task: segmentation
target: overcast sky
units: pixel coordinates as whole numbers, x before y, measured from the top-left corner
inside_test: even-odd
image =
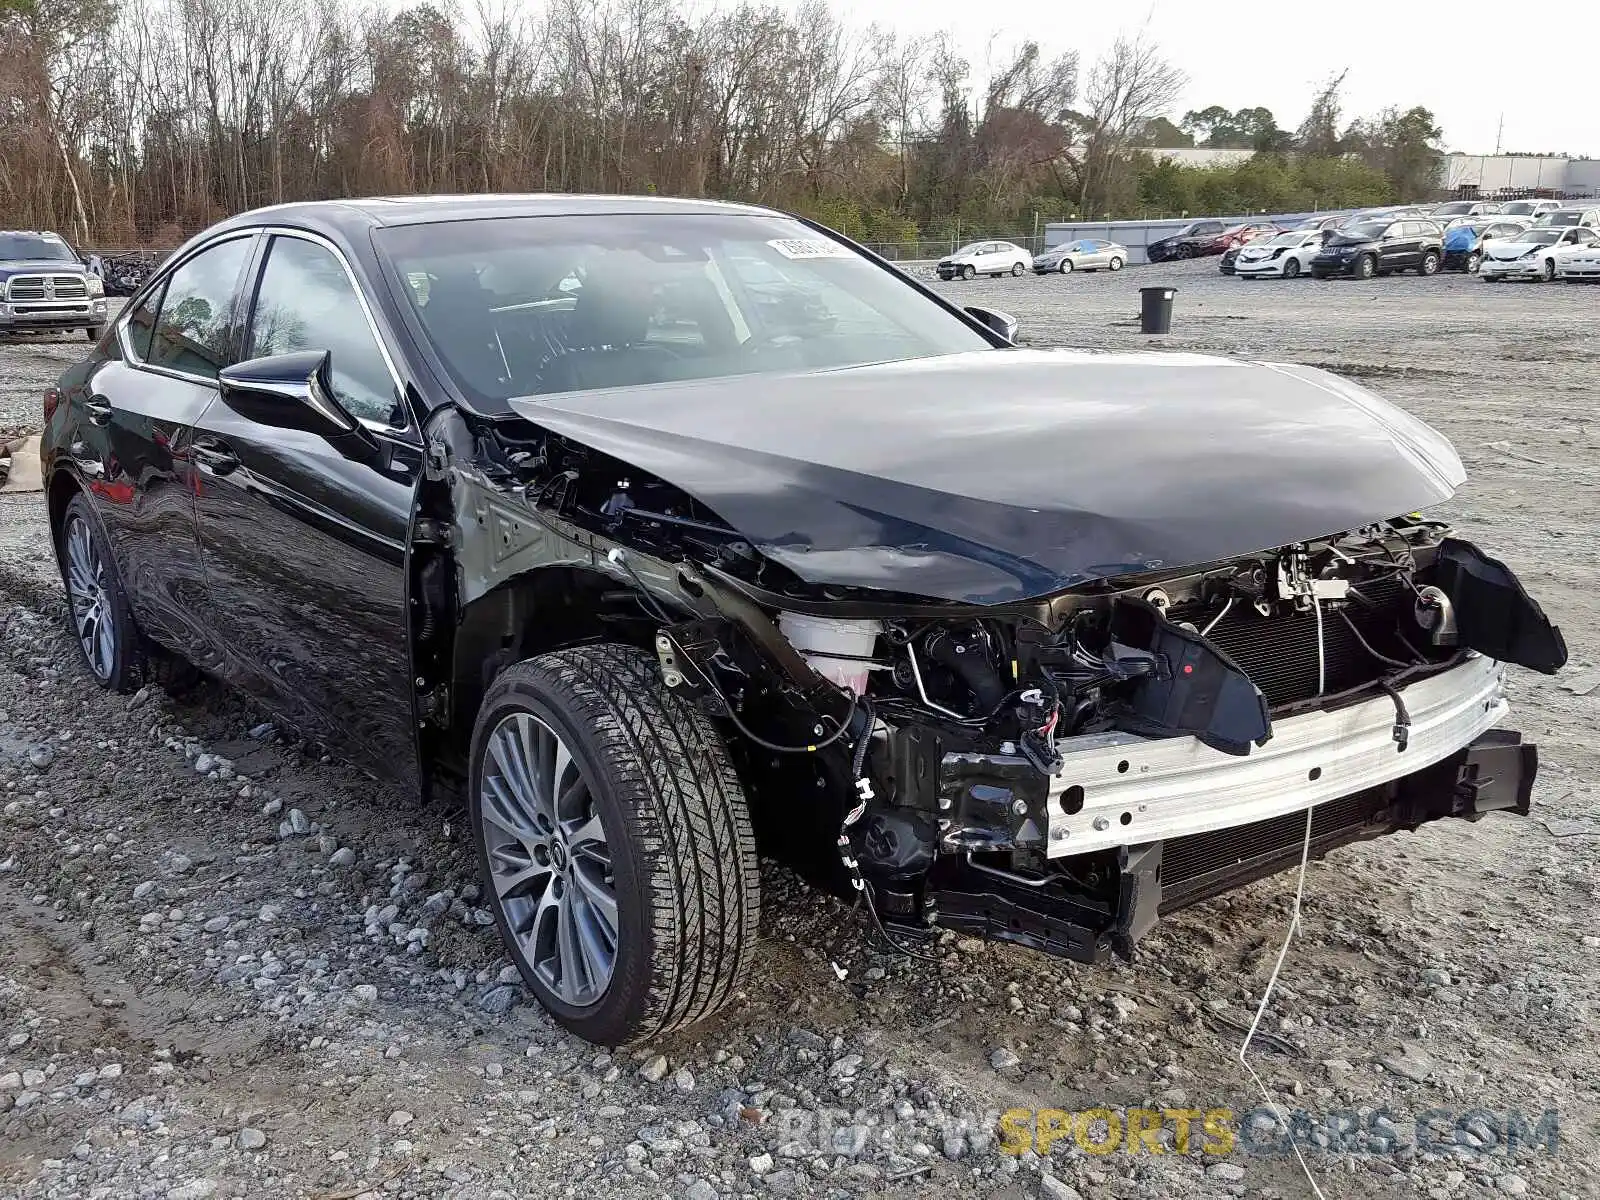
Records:
[[[1557,46],[1531,26],[1514,32],[1535,10],[1425,4],[1263,6],[1232,0],[1145,0],[1145,4],[1064,4],[1057,0],[836,0],[835,8],[854,23],[877,23],[904,33],[948,31],[955,35],[979,76],[986,58],[1003,59],[1005,49],[1031,37],[1052,55],[1067,48],[1079,51],[1081,75],[1120,32],[1134,32],[1141,22],[1190,81],[1174,120],[1189,108],[1266,106],[1287,130],[1298,126],[1319,83],[1346,67],[1344,120],[1389,106],[1428,106],[1445,132],[1445,148],[1472,154],[1493,154],[1502,113],[1504,150],[1600,155],[1600,124],[1586,78],[1569,57],[1564,67],[1554,64],[1565,52],[1532,53],[1534,45]],[[1493,15],[1496,30],[1486,51],[1471,16]],[[1581,23],[1580,41],[1592,41],[1600,25]]]

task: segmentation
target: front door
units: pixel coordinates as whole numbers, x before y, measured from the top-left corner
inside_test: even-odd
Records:
[[[230,647],[236,681],[311,736],[407,786],[417,782],[404,562],[412,494],[421,468],[420,438],[403,404],[395,372],[340,255],[319,240],[281,233],[271,237],[243,325],[244,359],[311,350],[329,350],[334,397],[373,433],[381,450],[351,458],[318,434],[258,424],[218,396],[202,414],[195,430],[194,452],[204,478],[196,504],[210,599],[208,621]]]

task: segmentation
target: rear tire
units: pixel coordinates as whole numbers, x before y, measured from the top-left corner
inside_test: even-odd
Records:
[[[1113,272],[1118,271],[1122,268],[1124,264],[1122,258],[1113,256],[1108,263],[1108,269]]]
[[[1428,251],[1423,256],[1417,267],[1418,276],[1427,277],[1436,274],[1439,266],[1439,256],[1436,252]]]
[[[67,594],[69,626],[86,666],[97,683],[109,690],[123,694],[137,690],[144,683],[146,664],[144,649],[110,546],[88,498],[80,492],[68,502],[57,538],[57,549]]]
[[[607,1046],[645,1040],[706,1018],[726,1004],[745,981],[757,936],[760,874],[746,800],[722,737],[708,717],[667,691],[654,658],[633,647],[604,642],[547,654],[507,667],[486,693],[472,736],[469,808],[482,878],[503,940],[526,983],[558,1023],[584,1039]],[[547,808],[516,804],[521,791],[546,797]],[[511,759],[521,746],[528,771]]]

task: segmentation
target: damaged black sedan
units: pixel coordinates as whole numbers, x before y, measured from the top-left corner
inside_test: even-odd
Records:
[[[1552,672],[1566,660],[1562,639],[1508,568],[1423,514],[1464,482],[1461,463],[1444,437],[1360,387],[1315,368],[1194,356],[1023,351],[1003,313],[957,307],[828,230],[770,211],[700,202],[560,196],[383,200],[276,207],[224,221],[165,262],[93,353],[47,394],[43,458],[55,545],[86,666],[108,688],[131,689],[161,664],[183,661],[234,684],[315,740],[405,786],[466,800],[489,903],[526,983],[563,1026],[599,1043],[644,1039],[716,1012],[746,980],[759,916],[757,846],[861,903],[870,936],[904,949],[943,926],[1085,961],[1128,952],[1160,916],[1338,845],[1443,818],[1528,811],[1536,753],[1500,725],[1506,663]]]

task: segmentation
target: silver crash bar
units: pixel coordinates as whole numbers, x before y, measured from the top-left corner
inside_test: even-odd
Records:
[[[1051,858],[1214,831],[1300,811],[1410,774],[1456,753],[1501,720],[1510,709],[1502,694],[1504,664],[1476,655],[1459,666],[1399,690],[1410,717],[1409,737],[1403,751],[1393,736],[1397,713],[1393,698],[1383,694],[1331,712],[1315,712],[1273,721],[1273,738],[1242,758],[1217,751],[1190,737],[1151,740],[1122,732],[1059,739],[1055,744],[1065,761],[1049,792],[1047,854]]]

